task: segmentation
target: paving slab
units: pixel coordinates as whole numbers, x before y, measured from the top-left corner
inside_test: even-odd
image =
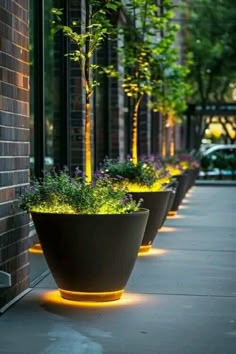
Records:
[[[157,354],[235,354],[236,342],[236,297],[222,297],[178,296],[164,295],[151,295],[136,293],[126,293],[120,304],[108,307],[75,307],[64,304],[55,304],[44,299],[45,291],[38,288],[31,293],[15,307],[2,316],[0,324],[1,340],[0,353],[23,354],[43,353],[58,354],[103,354],[142,354],[146,353]]]
[[[56,285],[51,275],[47,276],[22,299],[0,317],[0,354],[9,354],[121,354],[236,354],[236,240],[235,187],[194,187],[183,205],[189,207],[180,209],[176,218],[168,219],[156,238],[153,249],[149,255],[138,258],[122,299],[113,303],[90,306],[80,304],[76,306],[71,302],[61,300],[56,289]]]

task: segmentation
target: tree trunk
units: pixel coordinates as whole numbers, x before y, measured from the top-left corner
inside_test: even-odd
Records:
[[[175,154],[175,125],[172,125],[171,128],[171,133],[170,148],[170,156],[172,156],[172,158]]]
[[[142,97],[139,97],[134,106],[132,117],[132,141],[131,152],[132,160],[135,165],[137,165],[138,161],[138,113]]]
[[[168,117],[165,115],[163,115],[162,124],[162,137],[161,154],[163,158],[165,158],[167,154],[167,145],[166,147],[167,141],[167,135],[166,126]]]
[[[92,163],[91,140],[91,107],[90,100],[91,94],[90,79],[91,81],[90,74],[90,62],[89,55],[90,42],[90,38],[88,37],[85,44],[85,49],[86,53],[84,65],[84,76],[85,98],[86,102],[85,109],[85,133],[84,137],[85,155],[85,183],[91,183],[92,179]],[[86,30],[89,31],[90,21],[90,8],[89,1],[86,1]]]
[[[86,93],[86,97],[85,116],[85,182],[87,183],[91,183],[92,179],[92,162],[91,143],[91,111],[90,98],[89,94]]]

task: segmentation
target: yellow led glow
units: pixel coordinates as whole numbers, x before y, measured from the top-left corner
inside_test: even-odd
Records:
[[[154,185],[149,186],[145,185],[142,185],[138,183],[129,183],[126,185],[128,192],[152,192],[163,191],[163,184],[158,181],[153,184]]]
[[[124,295],[119,300],[115,301],[104,302],[74,301],[65,299],[60,296],[60,294],[59,290],[53,290],[55,291],[50,291],[43,294],[42,299],[44,303],[51,305],[62,306],[63,308],[67,307],[86,308],[100,308],[115,307],[135,305],[135,304],[147,302],[149,298],[144,295],[132,293],[124,293]]]
[[[141,245],[139,249],[139,254],[138,252],[139,256],[142,252],[143,253],[149,252],[150,248],[151,250],[152,245],[151,244],[149,245]]]
[[[29,252],[33,254],[43,254],[43,253],[40,243],[38,243],[29,248]]]
[[[177,214],[173,216],[168,216],[167,219],[182,219],[186,217],[187,216]]]
[[[181,174],[182,172],[182,170],[177,166],[166,164],[168,165],[165,165],[166,170],[168,171],[171,176],[176,176]]]
[[[178,230],[174,227],[170,227],[164,226],[160,228],[158,232],[165,233],[174,232]]]
[[[182,201],[182,203],[187,204],[191,203],[190,202],[188,198],[184,198]]]
[[[140,257],[159,256],[166,254],[168,251],[164,249],[151,248],[149,252],[142,252],[138,254],[139,257],[142,256]]]
[[[70,291],[62,289],[59,289],[60,292],[62,297],[68,300],[77,301],[99,302],[114,301],[120,299],[124,291],[124,290],[113,291],[109,292],[80,292]]]
[[[168,216],[172,217],[176,215],[177,212],[175,211],[169,211],[168,214]]]
[[[194,187],[190,187],[192,188],[189,190],[185,196],[185,198],[186,196],[189,200],[190,196],[191,198],[194,192]]]
[[[181,210],[185,209],[189,209],[189,206],[185,205],[180,205],[179,208]]]
[[[190,166],[188,161],[183,161],[185,160],[179,162],[179,163],[181,167],[183,170],[187,170]]]

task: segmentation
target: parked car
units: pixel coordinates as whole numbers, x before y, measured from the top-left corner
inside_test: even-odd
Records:
[[[210,145],[207,149],[203,150],[202,149],[201,164],[202,169],[198,175],[203,177],[207,175],[208,176],[232,176],[233,170],[235,174],[236,166],[236,145],[234,144],[223,145],[223,144]]]

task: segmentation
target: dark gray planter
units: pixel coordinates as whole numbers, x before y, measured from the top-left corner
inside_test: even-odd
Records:
[[[189,182],[189,178],[188,173],[183,173],[182,175],[174,176],[178,183],[173,203],[171,208],[169,212],[168,211],[168,215],[173,216],[175,215],[184,197],[188,187]]]
[[[149,216],[146,227],[144,235],[140,249],[140,252],[146,252],[150,249],[159,229],[161,226],[166,210],[170,193],[169,191],[162,191],[158,192],[139,192],[131,193],[134,199],[135,200],[139,200],[141,197],[143,200],[142,206],[149,210]]]
[[[189,180],[187,188],[187,191],[192,188],[195,183],[196,178],[197,179],[199,172],[199,168],[192,168],[194,169],[189,169],[188,172],[189,176]]]
[[[163,225],[169,212],[170,211],[173,204],[173,203],[175,196],[176,191],[175,190],[171,190],[170,192],[169,190],[169,196],[167,205],[162,221],[160,227],[160,229]]]
[[[32,213],[32,218],[48,265],[60,291],[62,297],[72,300],[85,301],[109,301],[119,299],[128,280],[134,266],[143,236],[149,212],[148,210],[142,209],[139,212],[119,215],[82,215],[60,214]]]

